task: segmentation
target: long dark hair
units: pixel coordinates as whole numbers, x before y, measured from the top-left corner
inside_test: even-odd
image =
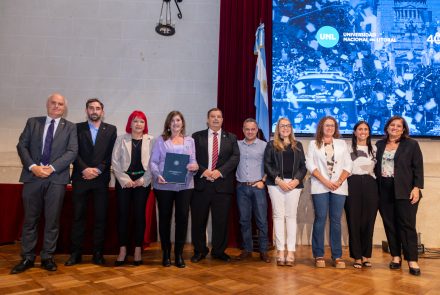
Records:
[[[352,149],[355,155],[357,155],[357,137],[355,136],[355,132],[359,126],[363,124],[367,126],[369,131],[369,135],[366,140],[368,149],[368,154],[369,154],[374,158],[375,156],[373,152],[373,149],[371,141],[371,129],[369,125],[366,121],[359,121],[354,125],[353,129],[352,138]]]
[[[384,127],[384,134],[387,141],[389,141],[389,134],[387,129],[392,122],[396,120],[401,120],[403,127],[403,133],[399,139],[395,142],[400,142],[400,140],[409,138],[409,128],[407,123],[405,119],[401,116],[395,115],[396,116],[392,116],[386,123]]]

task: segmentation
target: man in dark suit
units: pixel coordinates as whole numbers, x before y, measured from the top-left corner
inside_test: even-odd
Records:
[[[69,181],[70,165],[76,157],[78,149],[76,126],[62,117],[66,109],[66,99],[61,95],[55,92],[47,99],[47,117],[33,117],[28,120],[17,145],[18,153],[23,165],[20,181],[24,183],[22,196],[23,200],[24,216],[21,250],[22,261],[11,270],[11,274],[20,273],[34,266],[35,256],[35,248],[38,238],[38,227],[40,216],[43,211],[45,219],[44,240],[41,252],[41,267],[49,271],[54,271],[58,268],[53,257],[56,247],[59,230],[59,219],[63,203],[66,185]]]
[[[209,251],[206,245],[206,227],[210,208],[212,216],[212,247],[211,256],[215,259],[226,261],[230,261],[230,257],[224,252],[227,247],[228,237],[228,216],[232,195],[235,189],[233,185],[235,170],[238,164],[240,156],[236,136],[221,129],[223,120],[221,109],[214,108],[208,111],[207,119],[208,129],[197,132],[193,134],[196,150],[196,158],[200,168],[194,178],[195,182],[195,189],[191,205],[192,239],[194,246],[194,254],[190,261],[195,263],[205,258]]]
[[[89,194],[93,195],[94,201],[94,229],[93,252],[92,260],[94,264],[100,265],[104,265],[105,261],[103,255],[107,215],[108,199],[108,187],[110,179],[110,169],[112,153],[113,148],[117,135],[116,127],[102,121],[104,113],[104,104],[97,98],[91,98],[86,103],[86,112],[88,121],[77,124],[78,143],[79,147],[78,155],[74,163],[72,178],[74,218],[71,236],[71,256],[65,263],[66,266],[72,266],[82,261],[82,245],[85,233],[88,198]]]

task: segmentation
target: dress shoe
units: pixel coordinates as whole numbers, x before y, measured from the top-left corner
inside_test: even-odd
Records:
[[[57,270],[57,266],[53,258],[49,258],[47,259],[43,259],[41,262],[41,268],[42,268],[48,271],[55,271]]]
[[[177,253],[177,255],[175,252],[175,266],[179,268],[185,268],[186,266],[183,258],[181,253]]]
[[[236,257],[236,260],[245,260],[251,258],[252,258],[252,252],[246,251],[247,250],[242,250],[240,254]]]
[[[230,256],[223,252],[224,253],[218,254],[220,255],[215,254],[211,254],[212,258],[226,262],[230,262],[231,260]]]
[[[139,266],[143,264],[143,261],[141,260],[134,260],[133,263],[134,266]]]
[[[202,260],[206,258],[206,254],[199,253],[195,253],[191,258],[191,262],[196,263],[197,263]]]
[[[34,267],[34,261],[27,259],[23,259],[20,263],[14,266],[10,272],[10,274],[17,274],[23,272],[32,267]]]
[[[114,265],[117,267],[121,266],[127,263],[127,256],[125,256],[124,260],[120,261],[121,260],[115,260]]]
[[[260,252],[260,259],[265,262],[268,263],[272,262],[271,261],[271,259],[268,255],[267,252]]]
[[[170,251],[168,250],[164,250],[163,252],[162,261],[162,265],[165,267],[169,267],[171,266]]]
[[[417,268],[409,267],[409,272],[410,274],[416,276],[420,276],[421,274],[421,272],[420,268]]]
[[[394,270],[401,269],[401,261],[399,262],[395,262],[391,261],[389,264],[389,268]]]
[[[95,265],[105,265],[105,260],[103,254],[100,252],[96,252],[93,254],[92,261]]]
[[[81,262],[82,260],[82,259],[81,255],[75,254],[71,254],[71,255],[68,260],[63,264],[66,266],[72,266]]]

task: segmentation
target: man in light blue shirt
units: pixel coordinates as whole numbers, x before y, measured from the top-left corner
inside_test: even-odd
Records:
[[[267,143],[257,138],[257,134],[259,129],[257,123],[254,119],[250,118],[244,121],[243,126],[243,132],[246,138],[237,142],[240,150],[240,161],[236,171],[237,185],[237,202],[240,215],[240,224],[243,242],[243,249],[241,253],[236,259],[243,260],[252,257],[253,244],[252,239],[252,212],[254,216],[259,233],[259,242],[260,260],[270,263],[270,259],[267,253],[268,245],[267,201],[265,187],[264,162],[263,157]]]

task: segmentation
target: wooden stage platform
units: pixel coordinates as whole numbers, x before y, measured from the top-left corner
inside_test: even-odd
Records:
[[[48,272],[40,268],[38,258],[35,267],[19,275],[9,275],[10,268],[20,261],[18,244],[0,246],[0,294],[192,294],[272,294],[401,294],[440,294],[440,259],[420,259],[422,274],[419,278],[409,275],[407,265],[403,264],[402,270],[388,270],[389,256],[379,248],[374,249],[372,261],[373,268],[354,269],[350,260],[346,256],[347,268],[343,270],[338,270],[331,266],[331,260],[327,259],[327,268],[317,270],[313,265],[310,246],[299,246],[296,253],[297,259],[294,267],[277,267],[274,261],[269,264],[260,261],[256,252],[252,260],[225,263],[208,258],[197,264],[191,263],[189,259],[193,250],[189,244],[185,249],[186,268],[180,269],[174,266],[167,268],[161,266],[161,254],[159,245],[155,243],[143,252],[144,265],[137,267],[129,265],[117,268],[112,266],[116,256],[106,255],[107,267],[100,267],[90,263],[91,256],[83,256],[83,263],[67,268],[63,264],[68,255],[57,255],[58,271]],[[231,255],[238,255],[240,250],[230,247],[226,252]],[[348,249],[344,247],[344,255],[348,255]],[[275,256],[275,251],[271,251],[271,256]]]

